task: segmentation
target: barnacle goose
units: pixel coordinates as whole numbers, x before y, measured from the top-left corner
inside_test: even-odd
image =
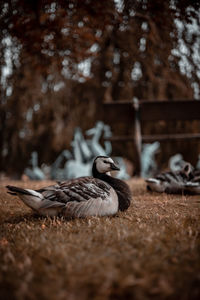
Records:
[[[171,194],[178,194],[187,193],[186,189],[186,185],[192,180],[194,179],[193,166],[189,163],[185,163],[181,170],[173,172],[173,171],[166,172],[159,174],[155,177],[153,178],[149,178],[145,180],[147,183],[147,188],[148,190],[157,192],[161,193],[163,192]]]
[[[119,170],[119,169],[111,158],[106,156],[99,156],[94,159],[92,170],[92,176],[77,178],[58,183],[54,185],[42,188],[38,190],[24,189],[13,186],[7,186],[8,192],[13,195],[17,195],[25,204],[41,215],[48,216],[57,216],[59,215],[67,217],[103,216],[116,214],[119,210],[122,211],[128,209],[131,199],[131,193],[127,184],[119,179],[111,177],[109,172],[113,170]]]

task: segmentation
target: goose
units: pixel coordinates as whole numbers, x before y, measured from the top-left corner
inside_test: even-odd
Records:
[[[193,172],[193,168],[191,164],[190,163],[186,163],[180,171],[172,172],[173,171],[166,172],[159,174],[154,178],[149,178],[145,180],[147,184],[147,189],[151,191],[159,192],[160,193],[164,192],[170,194],[181,194],[187,191],[185,189],[187,182],[191,181],[194,177]]]
[[[178,153],[170,157],[169,161],[168,162],[169,169],[173,172],[180,171],[183,167],[185,165],[186,161],[184,161],[183,156],[182,154]]]
[[[12,195],[16,195],[28,206],[41,215],[48,216],[63,216],[72,218],[74,217],[103,216],[114,215],[119,211],[124,211],[130,206],[131,196],[131,192],[127,184],[121,180],[110,176],[110,171],[119,170],[118,166],[114,162],[110,157],[104,156],[97,156],[93,162],[92,171],[93,176],[81,177],[69,180],[36,190],[26,189],[21,189],[23,188],[7,185],[8,192]]]
[[[72,144],[73,150],[73,158],[67,161],[64,166],[64,175],[65,173],[67,179],[71,179],[84,176],[88,176],[91,175],[91,168],[92,162],[91,160],[92,154],[85,140],[81,130],[78,126],[75,130],[74,139],[71,144]]]
[[[111,134],[110,126],[106,125],[101,121],[98,121],[95,126],[95,127],[90,129],[86,131],[86,135],[88,136],[92,136],[91,140],[86,140],[88,145],[90,148],[93,155],[93,157],[101,155],[110,155],[112,151],[112,146],[110,141],[106,140],[104,143],[105,148],[101,145],[100,140],[103,132],[103,135],[104,139],[107,138],[111,137],[112,133]]]
[[[61,168],[61,166],[64,160],[70,161],[68,160],[72,159],[72,155],[70,151],[68,150],[63,150],[56,159],[53,164],[52,164],[50,173],[51,179],[55,179],[60,180],[67,179],[67,175],[69,174],[66,174],[65,169]]]
[[[142,145],[141,162],[141,177],[145,178],[153,175],[156,173],[157,167],[155,156],[159,151],[160,145],[160,144],[157,140],[156,142],[149,144],[144,144]]]
[[[32,166],[32,168],[29,168],[29,167],[24,170],[24,173],[32,180],[43,180],[45,179],[45,175],[43,171],[38,166],[38,153],[35,151],[31,153],[31,157],[30,162]]]

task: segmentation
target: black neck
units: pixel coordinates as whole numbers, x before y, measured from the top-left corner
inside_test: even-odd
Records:
[[[111,186],[113,187],[118,196],[119,206],[119,210],[123,211],[127,209],[130,205],[131,197],[131,192],[128,185],[123,181],[119,179],[112,177],[104,173],[99,173],[96,168],[96,166],[97,165],[93,164],[92,172],[93,176],[94,177],[102,180],[106,182]]]

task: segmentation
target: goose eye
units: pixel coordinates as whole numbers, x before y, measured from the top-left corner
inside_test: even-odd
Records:
[[[104,160],[103,162],[107,164],[108,164],[108,162]]]

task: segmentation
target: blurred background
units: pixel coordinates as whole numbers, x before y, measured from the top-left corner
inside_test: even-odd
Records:
[[[50,166],[64,149],[70,149],[76,127],[80,127],[83,132],[95,126],[96,122],[103,119],[107,112],[102,104],[113,101],[142,100],[156,101],[169,100],[200,100],[200,1],[120,0],[103,0],[99,1],[85,0],[68,1],[34,0],[9,0],[0,3],[0,104],[0,169],[2,173],[15,178],[20,177],[29,163],[32,151],[38,152],[38,165],[45,164]],[[156,158],[160,169],[166,169],[170,156],[180,152],[184,159],[196,164],[200,150],[200,142],[194,139],[190,141],[163,141]],[[142,131],[147,134],[153,132],[199,132],[200,126],[199,121],[160,123],[143,124]],[[135,150],[131,143],[114,143],[112,153],[129,159],[134,164]],[[110,130],[115,133],[122,127],[124,132],[128,133],[130,124],[120,124]]]

